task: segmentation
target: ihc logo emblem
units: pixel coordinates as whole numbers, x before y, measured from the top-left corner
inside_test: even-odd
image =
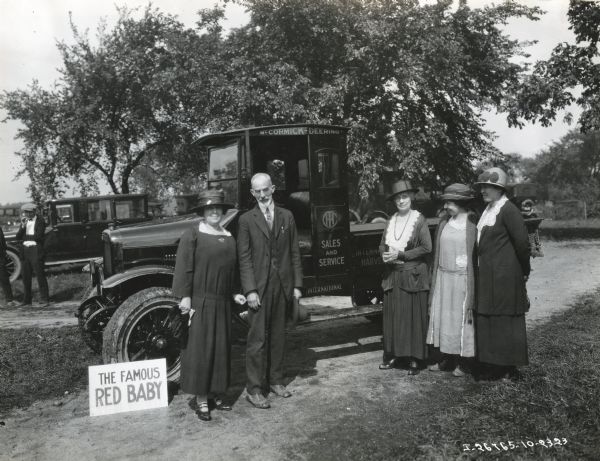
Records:
[[[322,216],[322,222],[325,227],[330,230],[334,228],[338,223],[339,221],[339,217],[338,213],[334,210],[329,210],[325,212],[324,212]]]

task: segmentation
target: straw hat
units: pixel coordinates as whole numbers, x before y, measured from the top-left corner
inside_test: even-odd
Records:
[[[474,194],[470,187],[466,185],[458,183],[455,183],[448,186],[444,189],[444,193],[439,197],[443,200],[456,201],[468,201],[474,199]]]

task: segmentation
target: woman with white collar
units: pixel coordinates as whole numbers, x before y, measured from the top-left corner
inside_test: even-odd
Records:
[[[447,186],[440,198],[444,201],[444,211],[437,229],[434,245],[434,258],[431,288],[430,316],[427,343],[438,349],[443,355],[442,361],[428,367],[430,371],[440,371],[451,362],[454,377],[465,376],[466,361],[475,356],[475,338],[473,316],[475,292],[476,247],[477,235],[477,216],[468,208],[475,196],[469,186],[457,183]]]
[[[230,383],[231,315],[231,299],[240,304],[245,302],[244,296],[240,294],[234,295],[238,279],[236,242],[230,233],[221,226],[221,219],[225,211],[233,206],[224,202],[224,192],[220,190],[205,190],[200,193],[198,206],[192,210],[204,215],[204,220],[184,233],[180,240],[177,253],[173,283],[173,295],[180,298],[180,309],[183,314],[190,312],[190,322],[187,345],[181,352],[181,370],[180,387],[182,391],[195,396],[190,402],[190,406],[201,420],[207,421],[211,420],[210,409],[231,410],[230,406],[224,403],[222,399]]]
[[[479,361],[488,365],[488,371],[491,378],[504,378],[508,379],[517,377],[517,366],[528,365],[525,313],[530,309],[525,285],[530,273],[530,256],[527,230],[522,215],[516,206],[509,201],[506,195],[507,175],[501,168],[490,168],[480,175],[476,184],[480,190],[484,201],[487,205],[478,223],[478,257],[479,261],[476,318],[476,346]]]
[[[392,192],[387,199],[394,202],[398,210],[389,220],[381,240],[380,253],[386,266],[382,286],[384,291],[383,320],[383,363],[378,367],[383,370],[394,368],[396,359],[401,357],[410,359],[409,375],[419,374],[423,362],[427,357],[427,347],[425,343],[428,324],[427,320],[428,310],[429,272],[426,256],[430,254],[432,247],[431,238],[426,220],[422,214],[411,208],[417,191],[408,180],[400,180],[392,185]]]

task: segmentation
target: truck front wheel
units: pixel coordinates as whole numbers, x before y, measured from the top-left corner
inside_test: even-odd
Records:
[[[116,311],[108,323],[103,334],[103,347],[102,354],[104,363],[124,362],[165,358],[167,366],[167,376],[169,381],[178,381],[180,372],[180,344],[171,331],[169,313],[173,306],[177,305],[178,301],[172,294],[170,289],[158,287],[141,290],[127,298]]]

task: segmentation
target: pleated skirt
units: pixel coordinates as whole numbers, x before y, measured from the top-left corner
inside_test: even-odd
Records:
[[[525,315],[501,316],[494,316],[477,314],[475,318],[476,324],[476,338],[477,342],[476,347],[478,360],[485,363],[503,366],[522,366],[528,364],[528,350],[527,343]]]
[[[383,340],[384,358],[389,359],[396,357],[410,357],[421,360],[427,358],[426,338],[428,325],[428,291],[408,292],[397,287],[384,293],[383,314]]]
[[[231,345],[231,307],[228,301],[205,300],[203,306],[199,306],[192,317],[189,332],[187,347],[181,351],[181,371],[180,386],[183,392],[196,395],[219,394],[225,393],[230,383]]]

